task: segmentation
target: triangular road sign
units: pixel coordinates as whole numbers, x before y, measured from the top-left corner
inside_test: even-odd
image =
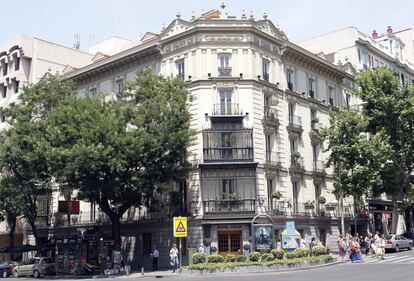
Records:
[[[176,232],[181,233],[179,232],[185,233],[186,231],[182,222],[180,221],[176,229]]]

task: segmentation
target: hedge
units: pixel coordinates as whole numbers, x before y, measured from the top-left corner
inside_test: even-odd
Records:
[[[312,254],[313,256],[317,256],[326,255],[328,252],[327,248],[325,246],[319,245],[320,246],[316,246],[312,248]]]
[[[259,261],[261,256],[259,252],[253,252],[249,254],[249,260],[253,262],[255,262]]]
[[[237,255],[236,258],[236,262],[246,262],[247,261],[247,257],[244,255]]]
[[[333,261],[333,257],[329,255],[323,255],[319,256],[313,256],[300,258],[288,259],[283,259],[281,260],[277,259],[272,261],[266,262],[254,262],[250,261],[246,262],[236,262],[208,263],[196,264],[182,267],[183,269],[194,270],[207,270],[211,272],[217,269],[226,268],[244,267],[248,266],[261,265],[266,265],[268,266],[278,264],[282,264],[291,265],[301,263],[303,262],[316,263],[319,261],[331,262]]]
[[[196,253],[192,255],[193,263],[196,264],[205,263],[206,261],[206,255],[202,253]]]
[[[271,254],[273,255],[275,259],[279,259],[280,260],[284,258],[285,252],[284,250],[280,249],[273,249],[272,251],[271,249]]]
[[[223,256],[219,255],[215,255],[217,254],[208,256],[208,263],[223,263],[225,262],[225,258]]]
[[[286,258],[289,259],[294,259],[299,258],[297,253],[295,252],[287,252],[286,254]]]
[[[296,253],[298,258],[303,257],[311,256],[310,255],[310,250],[306,248],[296,248],[294,252]]]
[[[267,262],[272,261],[276,258],[272,255],[274,254],[268,253],[266,253],[261,256],[261,261]]]
[[[225,259],[225,262],[235,262],[236,260],[236,256],[232,254],[228,254]]]

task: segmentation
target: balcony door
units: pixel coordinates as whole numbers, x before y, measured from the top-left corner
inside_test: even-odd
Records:
[[[242,231],[240,230],[229,230],[227,231],[218,231],[218,253],[223,256],[225,256],[228,254],[233,254],[238,255],[242,254]]]
[[[222,179],[222,183],[221,190],[222,194],[224,194],[228,199],[230,194],[234,194],[236,190],[235,189],[235,180],[233,179]]]
[[[322,194],[322,188],[321,184],[316,184],[315,187],[315,204],[317,213],[320,214],[321,209],[320,206],[318,199]]]
[[[293,206],[293,211],[296,215],[299,211],[299,192],[300,194],[299,184],[296,180],[295,182],[293,182],[293,201],[292,208]]]
[[[219,93],[219,105],[220,107],[219,111],[221,115],[231,115],[232,113],[232,91],[230,90],[220,90]]]

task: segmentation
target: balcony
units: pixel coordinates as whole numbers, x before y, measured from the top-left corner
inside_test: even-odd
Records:
[[[271,152],[267,151],[264,165],[264,168],[270,170],[277,170],[281,169],[282,166],[281,161],[281,153],[277,152]]]
[[[269,80],[269,73],[263,73],[263,80],[264,80],[268,82]]]
[[[320,174],[324,174],[326,173],[326,169],[325,164],[323,161],[321,161],[318,160],[313,162],[313,172],[316,173]]]
[[[330,105],[333,106],[334,106],[334,100],[331,96],[328,100]]]
[[[236,147],[217,147],[213,148],[204,148],[203,151],[204,163],[213,162],[252,162],[254,157],[253,152],[253,148],[249,147],[244,147],[240,148]]]
[[[289,115],[289,122],[287,128],[289,135],[289,136],[291,139],[295,139],[299,138],[300,134],[303,132],[302,123],[301,117],[293,115]]]
[[[288,80],[288,90],[293,91],[293,82],[289,82]]]
[[[215,214],[219,214],[224,215],[222,214],[245,213],[255,213],[255,199],[242,199],[238,200],[209,200],[203,201],[204,214],[208,215]]]
[[[273,200],[272,205],[272,215],[281,216],[287,216],[289,213],[290,215],[288,204],[287,202],[283,202],[275,200]]]
[[[218,67],[218,71],[219,77],[231,77],[232,69],[231,67]]]
[[[309,133],[309,134],[311,141],[312,145],[319,144],[323,141],[322,137],[320,135],[320,125],[317,120],[312,120],[311,126],[311,130]]]
[[[312,203],[303,203],[299,202],[295,203],[295,201],[292,205],[291,214],[293,216],[303,216],[314,217],[316,216],[315,207]]]
[[[264,106],[264,113],[262,121],[262,124],[265,125],[272,127],[278,127],[280,123],[279,120],[279,112],[275,109],[269,106]]]
[[[305,171],[304,165],[304,161],[303,157],[298,156],[296,155],[292,155],[291,158],[290,172],[292,173],[296,173],[303,174]]]
[[[242,115],[239,109],[239,104],[235,103],[220,103],[218,104],[214,104],[213,115],[214,116],[240,116]]]

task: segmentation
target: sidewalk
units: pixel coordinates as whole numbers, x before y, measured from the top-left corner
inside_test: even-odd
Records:
[[[141,272],[135,272],[128,275],[124,275],[116,278],[122,279],[137,278],[164,278],[169,277],[167,278],[184,276],[183,274],[173,273],[172,274],[172,270],[157,270],[159,271],[154,271],[144,272],[143,276]]]

